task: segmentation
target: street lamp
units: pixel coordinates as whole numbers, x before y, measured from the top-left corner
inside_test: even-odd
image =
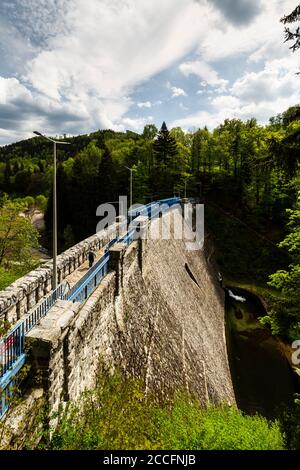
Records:
[[[32,132],[37,136],[45,138],[53,143],[53,168],[54,166],[53,175],[53,272],[52,287],[54,291],[57,286],[57,195],[56,172],[56,144],[70,145],[70,142],[58,141],[46,136],[37,131]]]
[[[130,168],[126,166],[124,167],[130,171],[130,207],[131,209],[132,205],[133,199],[132,201],[133,195],[133,168]]]

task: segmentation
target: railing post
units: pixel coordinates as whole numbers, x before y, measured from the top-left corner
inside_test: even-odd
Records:
[[[117,233],[117,237],[119,237],[119,238],[125,235],[126,234],[127,224],[127,220],[125,216],[117,216],[116,218],[116,222],[118,225]]]
[[[126,251],[127,245],[123,243],[116,243],[115,245],[111,247],[109,251],[110,259],[110,269],[114,270],[116,273],[116,295],[119,295],[121,288],[122,290],[123,282],[123,259],[125,251]]]

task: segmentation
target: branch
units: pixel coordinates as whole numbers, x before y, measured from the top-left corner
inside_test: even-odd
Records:
[[[299,26],[295,32],[290,31],[290,29],[289,28],[285,28],[285,41],[283,42],[287,42],[291,40],[296,40],[295,43],[289,48],[294,52],[300,48],[300,28]]]
[[[294,9],[291,14],[285,16],[280,20],[283,24],[292,23],[293,23],[300,20],[300,5],[299,5]]]

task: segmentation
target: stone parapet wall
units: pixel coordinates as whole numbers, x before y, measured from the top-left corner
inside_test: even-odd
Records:
[[[0,292],[0,319],[4,319],[13,324],[27,313],[42,300],[42,298],[50,292],[52,288],[52,261],[50,260],[42,266],[28,273],[28,274],[17,280],[4,290]],[[85,262],[89,249],[99,250],[104,246],[118,234],[119,227],[120,223],[114,223],[106,229],[82,241],[59,255],[57,259],[57,269],[58,283],[61,283],[70,274],[82,264]]]

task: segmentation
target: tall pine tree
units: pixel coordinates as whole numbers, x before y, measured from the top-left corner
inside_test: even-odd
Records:
[[[163,122],[162,126],[158,134],[157,138],[154,142],[153,146],[154,154],[157,160],[157,161],[161,162],[166,165],[173,160],[178,153],[176,140],[171,136],[165,122]]]
[[[150,181],[150,186],[154,191],[155,197],[159,198],[163,197],[167,197],[173,194],[173,189],[177,179],[176,166],[176,158],[178,154],[177,144],[175,138],[171,136],[164,121],[156,139],[153,144],[153,150],[155,162],[151,172]]]

